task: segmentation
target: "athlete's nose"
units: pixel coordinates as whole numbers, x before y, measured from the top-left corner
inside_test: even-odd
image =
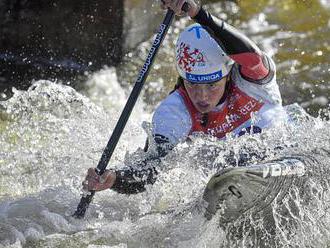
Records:
[[[208,99],[208,92],[206,88],[205,87],[201,87],[199,91],[199,99],[202,101],[207,101]]]

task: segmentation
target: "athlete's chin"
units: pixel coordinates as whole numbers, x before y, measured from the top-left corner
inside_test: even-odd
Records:
[[[209,112],[213,109],[212,108],[210,105],[204,106],[202,106],[198,104],[195,105],[197,106],[195,106],[198,111],[199,112],[205,114],[203,113],[207,113]]]

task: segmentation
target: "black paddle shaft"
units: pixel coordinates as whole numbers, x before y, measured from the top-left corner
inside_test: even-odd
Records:
[[[102,175],[104,172],[110,160],[116,146],[123,131],[134,106],[136,102],[144,84],[149,73],[150,69],[158,51],[160,46],[166,35],[169,27],[170,26],[174,16],[174,12],[172,10],[168,9],[165,17],[160,27],[157,35],[150,50],[146,60],[139,74],[135,84],[113,132],[104,150],[100,160],[95,170],[98,175]],[[87,195],[82,197],[73,216],[77,218],[83,218],[88,207],[93,198],[95,191],[90,191]],[[187,3],[185,3],[182,10],[187,11],[189,7]]]

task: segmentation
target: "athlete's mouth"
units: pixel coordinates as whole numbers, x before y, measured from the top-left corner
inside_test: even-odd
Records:
[[[209,103],[203,102],[198,102],[197,105],[198,107],[204,109],[209,107],[211,105]]]

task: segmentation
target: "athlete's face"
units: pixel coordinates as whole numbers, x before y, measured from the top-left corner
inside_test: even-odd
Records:
[[[184,85],[187,92],[193,104],[198,111],[202,113],[207,113],[214,109],[219,102],[223,95],[225,91],[225,87],[227,79],[227,77],[225,77],[220,80],[211,84],[192,84],[185,80],[184,81]]]

